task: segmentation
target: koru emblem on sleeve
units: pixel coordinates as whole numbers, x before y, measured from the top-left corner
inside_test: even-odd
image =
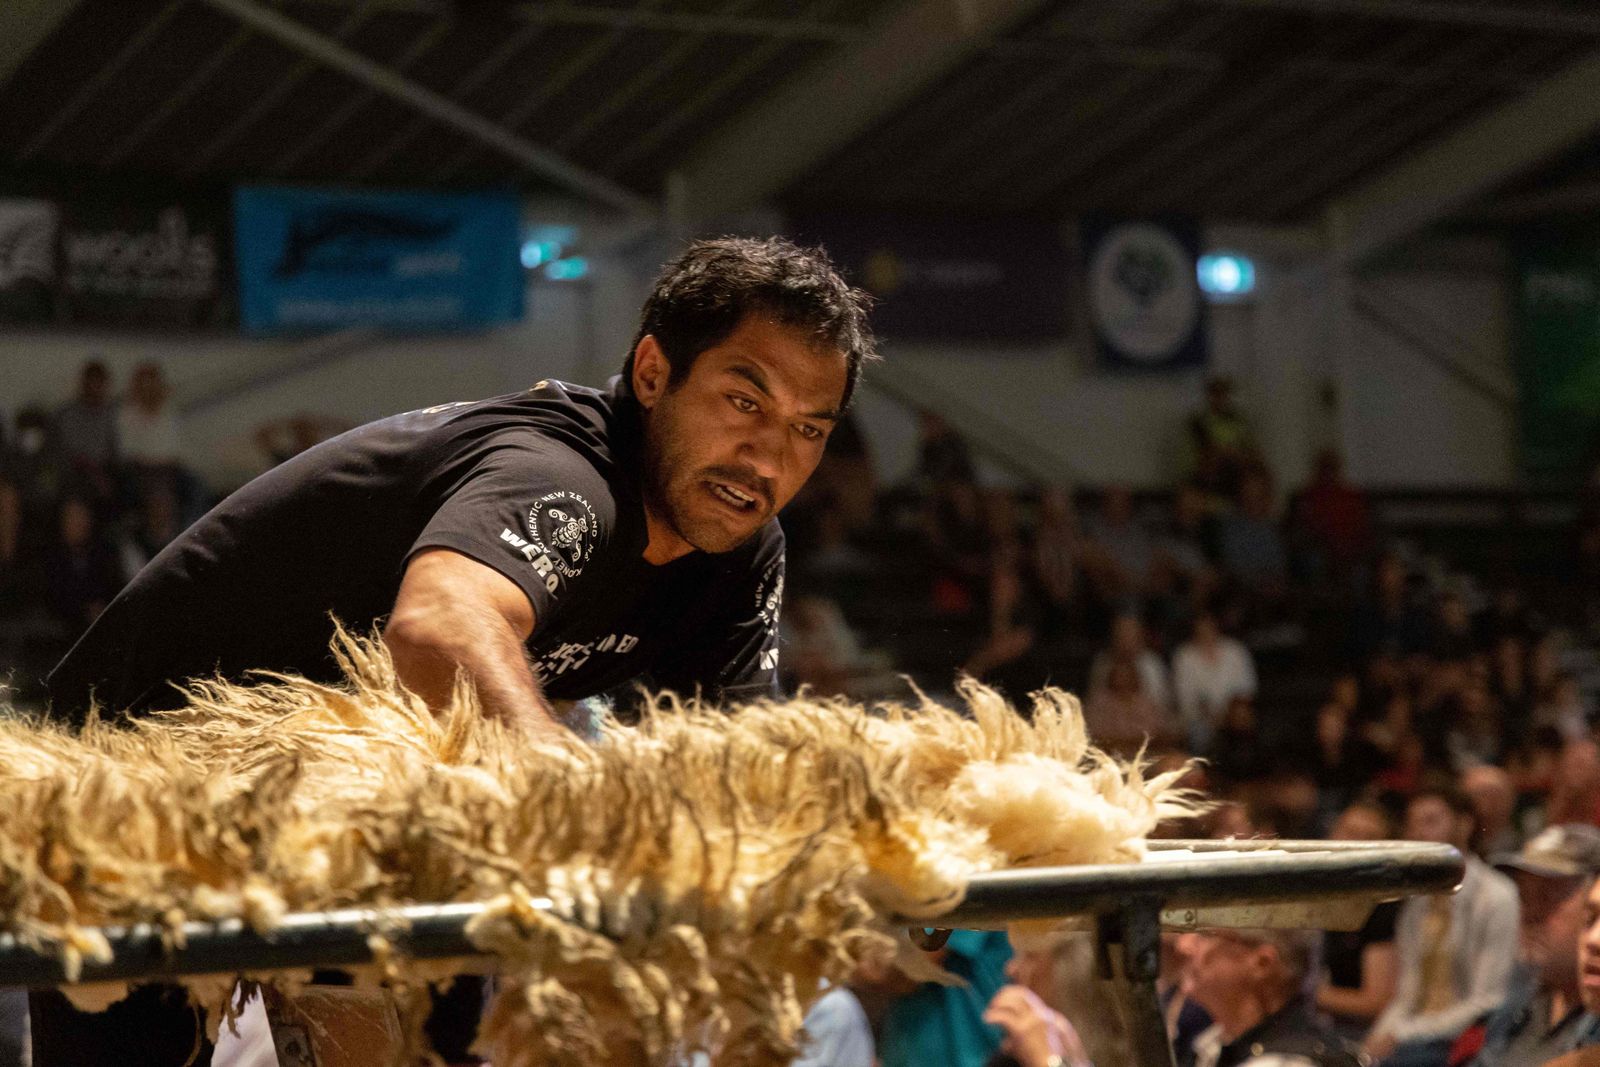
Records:
[[[527,521],[530,544],[547,558],[550,569],[568,579],[577,577],[592,555],[598,532],[598,523],[593,509],[584,497],[574,492],[553,491],[538,498],[530,508]]]

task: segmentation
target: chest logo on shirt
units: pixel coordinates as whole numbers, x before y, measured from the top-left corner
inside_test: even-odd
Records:
[[[557,573],[568,579],[577,578],[592,554],[597,532],[597,521],[591,505],[578,493],[555,491],[539,496],[530,509],[527,520],[530,543],[549,558],[550,564]]]

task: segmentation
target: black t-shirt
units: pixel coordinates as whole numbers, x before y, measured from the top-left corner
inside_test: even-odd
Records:
[[[217,672],[230,679],[261,668],[335,681],[339,673],[328,649],[335,617],[362,633],[391,611],[406,562],[427,547],[454,549],[504,574],[524,590],[535,612],[535,628],[526,645],[549,699],[576,700],[636,683],[719,698],[772,692],[777,666],[777,623],[784,577],[784,540],[776,520],[728,554],[693,553],[660,567],[641,558],[648,538],[639,482],[642,464],[640,409],[620,380],[606,392],[545,380],[522,394],[431,407],[368,424],[307,450],[244,486],[169,545],[118,596],[49,677],[56,714],[82,715],[92,695],[106,708],[136,710],[176,703],[169,683]]]

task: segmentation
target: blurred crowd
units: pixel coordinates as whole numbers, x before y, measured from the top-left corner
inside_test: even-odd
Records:
[[[1047,682],[1080,692],[1092,736],[1104,747],[1171,766],[1203,756],[1189,780],[1219,802],[1202,821],[1170,830],[1179,837],[1405,838],[1451,844],[1473,857],[1459,894],[1382,906],[1359,931],[1312,935],[1267,931],[1217,931],[1168,939],[1162,989],[1179,1067],[1227,1067],[1273,1054],[1344,1067],[1369,1060],[1395,1067],[1532,1067],[1600,1038],[1600,930],[1584,971],[1578,957],[1600,903],[1588,897],[1600,864],[1600,752],[1593,723],[1595,590],[1600,587],[1600,508],[1583,504],[1557,597],[1509,567],[1477,573],[1383,530],[1368,494],[1345,478],[1336,452],[1322,453],[1307,484],[1282,492],[1225,380],[1217,379],[1184,428],[1190,459],[1183,478],[1165,491],[983,486],[970,445],[936,415],[923,416],[918,467],[909,484],[875,487],[867,442],[852,429],[785,522],[793,543],[785,660],[790,683],[866,699],[894,691],[899,671],[936,693],[953,663],[1018,699]],[[947,946],[944,964],[969,982],[966,991],[868,974],[833,998],[855,997],[878,1064],[1117,1063],[1128,1055],[1108,1012],[1084,1001],[1098,984],[1082,938],[1011,947],[1002,936],[973,933]],[[817,1063],[873,1063],[840,1054]]]
[[[185,463],[179,418],[161,364],[142,362],[119,384],[103,360],[89,359],[80,367],[67,399],[55,406],[28,404],[0,423],[0,660],[12,685],[11,700],[24,704],[37,697],[42,675],[139,569],[216,500],[213,493]],[[272,465],[346,427],[304,416],[259,425],[253,437],[263,467]]]
[[[1530,1067],[1600,1040],[1600,892],[1600,751],[1591,702],[1600,673],[1600,505],[1581,506],[1558,599],[1512,570],[1476,574],[1383,529],[1368,494],[1345,478],[1336,452],[1321,454],[1307,483],[1286,494],[1265,461],[1227,380],[1215,379],[1183,429],[1189,453],[1183,478],[1163,491],[985,483],[973,446],[935,413],[922,414],[916,468],[901,484],[879,485],[867,432],[850,418],[840,424],[817,475],[783,517],[791,548],[782,660],[786,684],[861,699],[905,694],[907,676],[933,695],[949,691],[954,666],[1019,698],[1047,683],[1080,692],[1092,736],[1104,747],[1173,768],[1200,756],[1189,782],[1218,801],[1199,822],[1167,829],[1176,837],[1408,838],[1452,844],[1473,857],[1459,894],[1382,906],[1360,930],[1326,935],[1232,929],[1167,938],[1161,990],[1178,1067],[1231,1067],[1270,1055],[1352,1067],[1364,1056],[1392,1067]],[[212,501],[182,460],[179,424],[160,365],[146,362],[119,385],[102,362],[90,360],[63,405],[21,409],[0,439],[0,654],[25,690],[136,571]],[[1122,1064],[1129,1052],[1086,936],[1059,935],[1013,946],[1003,934],[959,931],[933,960],[964,983],[917,982],[883,960],[829,993],[810,1018],[813,1066]],[[342,428],[322,420],[288,419],[256,429],[263,466],[281,461]]]

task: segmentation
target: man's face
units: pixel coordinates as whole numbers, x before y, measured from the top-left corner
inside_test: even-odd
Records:
[[[654,339],[647,337],[635,353],[634,388],[646,414],[647,499],[655,519],[689,546],[709,553],[728,552],[751,537],[795,495],[819,463],[846,386],[847,364],[845,353],[817,349],[806,335],[762,314],[749,314],[725,340],[700,354],[683,382],[668,387],[669,363]]]
[[[1592,1013],[1600,1013],[1600,880],[1591,885],[1584,899],[1580,920],[1583,932],[1579,941],[1579,993],[1586,1010]]]
[[[1268,967],[1270,950],[1260,944],[1249,941],[1229,932],[1195,934],[1188,942],[1188,981],[1193,999],[1209,1011],[1214,1011],[1239,1002],[1260,982]]]

